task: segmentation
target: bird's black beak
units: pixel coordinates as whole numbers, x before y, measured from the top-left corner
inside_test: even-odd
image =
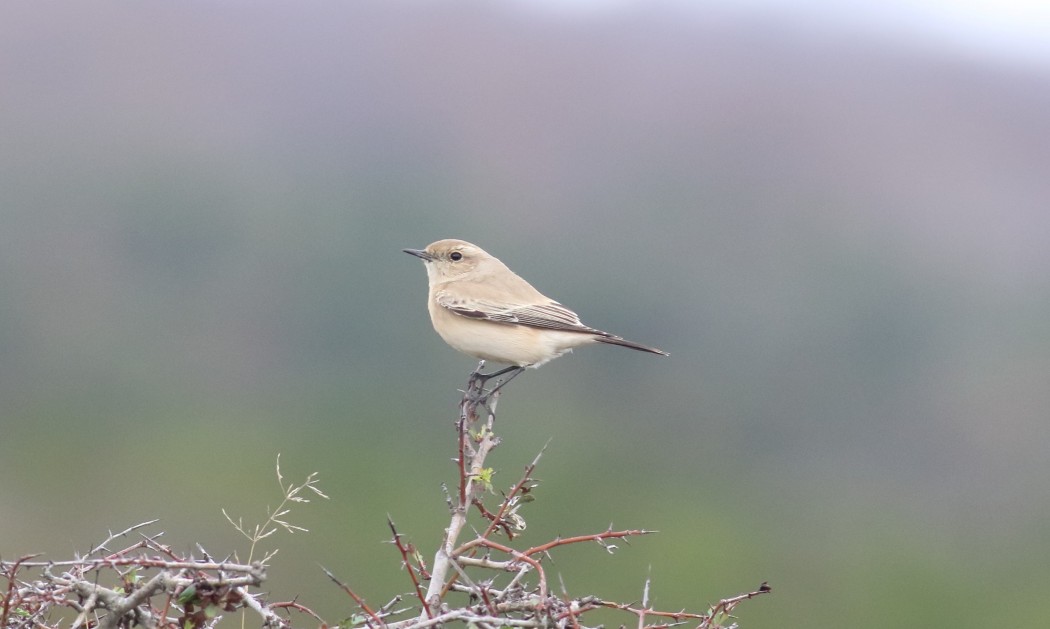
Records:
[[[434,258],[431,254],[424,250],[408,249],[403,249],[404,252],[422,259],[425,261],[430,261]]]

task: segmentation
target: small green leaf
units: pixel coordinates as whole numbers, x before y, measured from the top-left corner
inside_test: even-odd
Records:
[[[184,605],[193,601],[196,597],[196,588],[195,584],[191,584],[181,592],[177,600],[180,605]]]

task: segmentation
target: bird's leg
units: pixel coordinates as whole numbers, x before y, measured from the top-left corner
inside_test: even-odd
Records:
[[[518,375],[524,372],[526,368],[521,366],[512,366],[494,373],[487,376],[486,380],[509,372],[514,372],[507,377],[497,382],[497,383],[493,388],[483,395],[481,399],[483,403],[487,402],[490,397],[495,394],[504,386]]]
[[[481,361],[475,371],[471,373],[468,382],[468,393],[475,397],[475,394],[480,395],[483,391],[484,385],[490,380],[509,372],[516,370],[523,369],[522,367],[512,366],[496,371],[490,374],[485,374],[481,372],[485,361]]]
[[[512,371],[517,370],[524,369],[523,367],[515,366],[511,366],[495,372],[488,374],[481,374],[476,372],[476,376],[477,375],[485,381]]]
[[[471,407],[475,409],[479,406],[483,407],[486,411],[491,413],[488,403],[492,395],[496,393],[506,384],[516,376],[525,370],[525,367],[517,366],[511,366],[488,374],[480,373],[484,366],[484,361],[480,361],[476,370],[470,374],[466,393]],[[484,390],[485,384],[490,380],[511,372],[513,372],[510,376],[500,381],[489,392]]]

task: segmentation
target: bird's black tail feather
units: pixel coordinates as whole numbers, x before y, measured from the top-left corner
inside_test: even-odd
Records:
[[[618,345],[637,350],[665,356],[669,356],[668,353],[662,350],[633,342],[614,335],[597,335],[596,340],[603,343]]]

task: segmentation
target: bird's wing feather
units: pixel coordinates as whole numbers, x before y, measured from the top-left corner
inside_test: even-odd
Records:
[[[434,296],[438,305],[460,316],[500,323],[521,325],[538,328],[585,333],[604,334],[599,331],[583,324],[575,313],[559,303],[553,301],[535,304],[511,304],[475,299],[458,299],[445,291],[440,291]]]

